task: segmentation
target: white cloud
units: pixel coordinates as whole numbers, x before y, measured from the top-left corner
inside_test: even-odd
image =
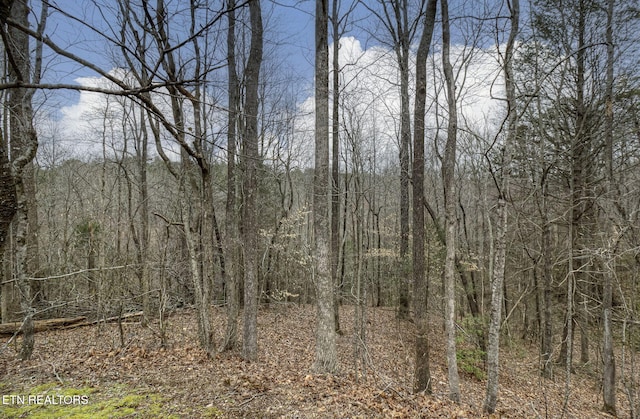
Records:
[[[75,158],[87,159],[102,157],[103,153],[103,143],[110,152],[119,151],[122,140],[121,126],[124,115],[124,98],[115,97],[92,91],[81,90],[77,102],[63,107],[59,110],[60,116],[58,131],[60,146],[69,150]],[[102,77],[82,77],[74,80],[81,86],[87,88],[98,88],[109,89],[114,87],[113,83]],[[112,74],[122,76],[122,70],[114,69]]]
[[[124,96],[107,94],[81,89],[76,102],[63,107],[59,111],[60,116],[57,126],[57,138],[58,146],[64,148],[71,157],[87,160],[97,158],[119,158],[136,152],[130,141],[135,139],[144,123],[140,114],[140,107],[131,99]],[[172,112],[168,94],[165,89],[158,89],[152,93],[153,105],[172,123]],[[117,91],[117,87],[110,81],[102,77],[84,77],[74,80],[80,85],[86,88],[94,88]],[[172,159],[178,159],[180,149],[175,140],[161,125],[161,143],[166,154]],[[212,137],[218,135],[223,128],[220,117],[220,110],[212,107],[207,118],[207,129]],[[193,111],[189,102],[185,101],[183,105],[185,110],[185,134],[187,138],[193,133]],[[149,135],[148,147],[150,156],[157,155],[151,129],[147,127]],[[126,80],[128,76],[123,69],[112,69],[111,74],[122,80]],[[125,150],[125,138],[129,143]],[[129,84],[134,85],[133,80],[128,80]],[[145,114],[144,121],[148,120]]]
[[[379,46],[363,49],[361,42],[352,36],[340,39],[340,81],[342,106],[341,127],[343,138],[348,133],[359,141],[360,151],[366,155],[372,153],[375,140],[377,158],[383,158],[391,164],[396,162],[400,120],[400,82],[394,51]],[[123,123],[128,103],[123,97],[109,96],[97,92],[81,91],[76,102],[60,109],[59,135],[60,143],[77,157],[102,157],[104,144],[111,155],[122,151]],[[493,97],[503,97],[503,82],[495,49],[477,49],[472,51],[462,46],[452,46],[451,53],[458,85],[460,126],[484,133],[492,131],[502,118],[503,103]],[[295,152],[296,166],[307,167],[313,165],[314,99],[312,95],[298,105],[298,115],[295,120],[295,135],[288,149]],[[428,63],[429,114],[427,118],[428,137],[433,137],[437,126],[445,127],[447,108],[444,93],[440,51],[435,46]],[[113,88],[110,81],[100,77],[83,77],[75,80],[84,87]],[[415,56],[410,59],[410,115],[413,111]],[[167,97],[160,92],[154,98],[167,115],[171,115]],[[174,153],[179,149],[170,138],[162,143]],[[120,69],[113,69],[113,75],[124,79],[127,75]],[[225,118],[220,116],[215,124],[222,133]]]
[[[399,130],[401,113],[400,96],[400,78],[394,51],[378,46],[364,50],[359,40],[352,37],[341,38],[339,51],[341,98],[341,121],[342,139],[347,138],[347,133],[360,139],[359,151],[366,156],[372,154],[375,139],[376,158],[383,157],[392,164],[397,164]],[[504,105],[498,98],[504,98],[504,86],[499,64],[497,51],[493,49],[471,49],[463,46],[451,46],[451,59],[457,79],[459,127],[490,136],[502,121]],[[441,51],[434,47],[428,63],[428,94],[427,137],[433,138],[439,126],[441,138],[445,134],[447,119],[447,108],[442,70]],[[300,125],[302,142],[313,138],[313,95],[302,103],[299,108],[303,116]],[[409,94],[411,103],[409,109],[412,120],[413,114],[415,55],[410,58]],[[333,49],[330,45],[330,64]],[[426,144],[434,144],[428,139]]]

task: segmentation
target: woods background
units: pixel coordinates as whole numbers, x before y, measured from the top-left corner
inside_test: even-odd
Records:
[[[0,241],[2,256],[1,321],[21,321],[21,358],[32,356],[34,320],[74,316],[102,319],[141,310],[166,344],[166,314],[182,306],[196,307],[199,344],[210,354],[239,347],[246,361],[257,359],[258,307],[285,303],[318,304],[315,371],[334,372],[339,368],[335,351],[336,333],[340,333],[339,305],[354,305],[360,358],[366,356],[367,307],[389,306],[417,325],[415,391],[429,390],[428,319],[441,319],[446,330],[450,397],[459,402],[458,368],[471,368],[488,381],[485,411],[496,410],[500,339],[530,341],[539,346],[539,369],[544,378],[562,377],[569,387],[573,364],[593,365],[607,412],[616,413],[616,391],[624,392],[634,418],[640,413],[636,361],[639,342],[640,217],[640,152],[638,3],[630,0],[509,1],[317,1],[313,11],[305,4],[282,5],[264,1],[93,1],[70,7],[55,2],[17,0],[0,2],[3,46]],[[315,76],[296,74],[287,65],[288,46],[275,22],[284,9],[307,11],[315,17]],[[227,324],[211,324],[211,305],[227,307]],[[79,68],[93,75],[69,81]],[[242,335],[236,328],[239,315],[244,316]],[[79,92],[71,104],[67,91]]]

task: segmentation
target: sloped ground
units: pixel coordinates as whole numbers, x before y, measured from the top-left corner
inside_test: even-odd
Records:
[[[443,331],[440,318],[433,322],[431,358],[433,395],[412,394],[413,324],[396,320],[392,309],[367,309],[366,365],[355,363],[353,329],[354,310],[350,306],[341,308],[341,321],[344,334],[338,338],[341,373],[333,377],[311,373],[314,350],[314,307],[291,305],[262,309],[259,319],[259,362],[250,363],[243,362],[238,352],[219,354],[210,359],[198,348],[194,313],[190,310],[179,311],[169,318],[169,346],[160,349],[156,324],[146,328],[138,323],[123,324],[125,347],[121,346],[121,335],[117,324],[37,333],[33,359],[26,362],[16,361],[16,348],[13,343],[0,354],[0,391],[3,396],[38,392],[41,385],[67,394],[72,388],[87,395],[89,405],[94,404],[93,417],[155,417],[160,410],[163,417],[212,417],[361,418],[382,417],[471,418],[480,417],[486,382],[469,375],[461,376],[462,404],[456,405],[448,401]],[[533,417],[561,417],[565,392],[564,374],[560,372],[555,380],[542,380],[537,373],[538,357],[534,348],[511,346],[502,350],[501,386],[496,417],[528,418]],[[596,377],[579,370],[572,378],[571,393],[565,417],[585,418],[608,417],[598,410],[602,404]],[[108,412],[100,407],[112,393],[114,389],[154,399],[151,410],[145,410],[144,403],[139,404],[137,413],[111,406]],[[214,320],[220,339],[224,330],[224,309],[214,309]],[[0,405],[0,415],[32,415],[18,409]],[[628,416],[627,403],[620,390],[619,408],[622,416]],[[73,416],[74,406],[69,406],[68,414]]]

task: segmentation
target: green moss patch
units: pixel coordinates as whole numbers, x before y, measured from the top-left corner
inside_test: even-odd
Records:
[[[0,397],[0,417],[9,418],[32,418],[36,419],[63,418],[115,418],[134,417],[139,418],[172,417],[162,410],[164,400],[160,395],[121,385],[117,385],[106,389],[99,389],[87,387],[81,388],[64,387],[56,383],[48,383],[23,390],[18,393],[9,394],[3,393]]]

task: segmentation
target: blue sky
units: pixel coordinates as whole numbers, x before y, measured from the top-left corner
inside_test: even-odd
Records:
[[[109,56],[104,37],[99,33],[91,29],[91,26],[108,35],[113,34],[109,20],[116,13],[117,3],[111,0],[50,0],[51,6],[47,29],[47,36],[64,47],[104,68],[112,66],[114,60]],[[263,0],[262,5],[266,34],[266,43],[277,44],[284,61],[295,71],[306,77],[312,77],[314,54],[314,26],[315,0]],[[54,58],[50,63],[45,75],[50,81],[71,82],[77,77],[96,76],[91,70]],[[350,24],[345,35],[354,36],[366,45],[366,33],[356,24]],[[188,7],[187,0],[166,0],[167,7]],[[365,12],[361,5],[354,14],[355,21]],[[220,8],[221,0],[211,0],[212,8]],[[33,13],[33,27],[39,15],[39,10],[35,9]],[[71,17],[62,15],[56,8],[68,13]],[[343,1],[342,9],[348,7],[347,1]],[[39,2],[33,1],[34,8],[39,7]],[[99,10],[94,3],[101,4]],[[227,22],[223,20],[222,27]]]
[[[109,10],[103,7],[100,13],[90,1],[64,0],[52,0],[51,5],[68,13],[72,18],[63,15],[51,8],[47,28],[47,35],[60,45],[106,69],[113,65],[114,60],[109,56],[104,37],[89,28],[93,26],[109,35]],[[301,74],[312,74],[313,64],[314,22],[315,0],[290,1],[263,1],[262,4],[268,43],[277,44],[288,65]],[[94,72],[75,64],[69,63],[50,54],[45,76],[50,81],[71,82],[78,77],[97,76]],[[39,10],[34,10],[32,28],[39,14]],[[175,3],[175,0],[167,0],[167,3]],[[34,7],[38,6],[38,2],[34,2]],[[100,0],[107,5],[107,0]],[[180,3],[187,3],[183,0],[179,0]],[[212,4],[220,3],[213,0]]]
[[[315,0],[277,2],[263,0],[265,32],[265,52],[273,51],[263,69],[263,75],[285,84],[285,88],[297,98],[303,118],[312,114],[314,52]],[[394,54],[369,35],[365,29],[374,29],[376,19],[370,18],[351,25],[343,38],[346,43],[340,53],[344,86],[355,107],[364,106],[368,115],[376,114],[377,138],[381,138],[383,130],[389,138],[394,137],[394,115],[399,114],[397,85],[393,84],[395,73]],[[91,30],[88,25],[98,25],[107,35],[112,29],[107,18],[108,9],[98,14],[90,1],[57,0],[56,5],[79,19],[70,20],[58,12],[53,14],[48,24],[51,39],[107,71],[114,67],[118,57],[112,57],[103,35]],[[79,141],[91,139],[94,128],[86,127],[88,114],[94,106],[102,103],[107,99],[96,93],[55,90],[43,92],[47,95],[46,110],[50,118],[61,123],[63,140],[77,147]],[[472,120],[485,120],[487,111],[492,109],[486,82],[495,80],[495,57],[485,54],[477,57],[477,62],[469,73],[469,81],[464,87],[465,97],[461,101],[465,114]],[[92,85],[101,85],[94,71],[51,56],[47,64],[46,81],[54,83],[75,83],[79,81]],[[219,42],[212,49],[223,67],[217,77],[219,100],[225,101],[226,73],[224,68],[226,24],[223,20]],[[439,59],[436,32],[434,42],[435,61]],[[164,0],[183,7],[186,0]],[[118,4],[110,0],[96,0],[112,6]],[[384,127],[386,115],[390,112],[391,122]],[[362,9],[358,11],[361,16],[367,12]],[[212,4],[221,4],[212,0]]]
[[[300,102],[313,95],[312,86],[314,62],[315,0],[262,0],[265,30],[265,50],[273,51],[272,61],[276,66],[265,66],[263,73],[267,76],[275,74],[280,82],[288,83]],[[52,5],[69,14],[71,18],[58,11],[52,10],[47,27],[48,36],[61,46],[92,62],[107,71],[115,67],[119,57],[112,57],[104,35],[118,36],[112,18],[116,14],[117,3],[112,0],[52,0]],[[45,58],[45,82],[76,84],[78,79],[99,76],[94,71],[59,57],[49,51],[49,56]],[[360,5],[355,11],[344,35],[356,38],[365,51],[380,43],[367,32],[376,30],[376,19],[372,16],[365,18],[369,13]],[[47,96],[47,107],[55,112],[63,107],[79,103],[79,92],[57,90],[43,93]],[[165,0],[168,8],[177,7],[184,9],[189,3],[185,0]],[[470,12],[468,4],[464,2],[452,1],[456,13]],[[223,58],[227,48],[223,39],[217,47],[216,54]],[[221,8],[222,0],[209,0],[213,8]],[[350,5],[350,1],[342,0],[342,13]],[[224,32],[227,21],[223,17],[220,29]],[[438,42],[439,35],[437,30],[433,41]],[[34,19],[40,13],[34,9]],[[94,7],[96,3],[101,4],[100,9]],[[378,0],[370,0],[372,5]],[[33,5],[40,4],[34,0]],[[478,4],[472,3],[474,9]],[[434,51],[438,49],[434,44]]]
[[[54,40],[76,52],[84,58],[90,58],[104,68],[113,62],[106,53],[103,37],[88,28],[93,25],[99,30],[107,33],[111,30],[110,15],[116,14],[117,0],[49,0],[52,7],[47,29],[48,35]],[[267,42],[278,43],[288,64],[304,73],[310,72],[313,67],[314,27],[315,0],[262,0]],[[380,29],[375,17],[371,16],[362,5],[358,5],[352,14],[345,36],[353,36],[360,40],[366,48],[378,43],[366,31]],[[488,4],[493,4],[490,8],[495,8],[500,2],[499,0],[470,2],[461,0],[450,0],[450,9],[452,16],[482,14]],[[75,76],[94,76],[90,70],[66,68],[57,72],[54,77],[60,77],[66,80]],[[188,0],[165,0],[168,8],[175,7],[188,8]],[[341,0],[341,10],[343,14],[354,0]],[[221,9],[222,0],[208,0],[213,9]],[[52,9],[58,8],[78,19],[75,21]],[[39,13],[37,9],[33,11],[34,25]],[[452,28],[454,43],[456,42],[456,29]],[[368,0],[369,5],[377,4],[378,0]],[[39,6],[39,1],[32,1],[34,9]],[[526,0],[522,5],[523,11],[527,8]],[[100,4],[100,9],[96,8],[95,4]],[[502,10],[502,16],[507,12]]]
[[[315,52],[315,0],[262,0],[263,17],[265,29],[265,50],[274,55],[271,59],[278,67],[265,66],[264,74],[272,73],[283,83],[287,83],[300,102],[312,94]],[[51,7],[46,31],[48,36],[61,47],[95,64],[105,71],[113,69],[121,59],[114,57],[106,37],[118,35],[114,17],[117,13],[117,2],[112,0],[50,0]],[[50,83],[79,84],[79,80],[99,76],[95,72],[45,49],[43,82]],[[80,93],[73,90],[56,90],[38,93],[47,98],[43,110],[48,110],[52,119],[61,118],[59,110],[65,106],[74,105],[80,101]],[[365,47],[371,47],[371,38],[360,25],[372,27],[371,19],[365,20],[361,18],[367,11],[360,5],[352,15],[355,22],[348,26],[344,35],[357,37]],[[168,8],[188,8],[189,2],[185,0],[165,0]],[[32,27],[36,27],[36,22],[39,17],[39,1],[33,1]],[[212,9],[222,9],[222,0],[209,0]],[[218,47],[217,54],[223,57],[227,46],[223,40]],[[341,0],[342,11],[351,5],[352,0]],[[219,28],[226,30],[226,19],[223,18]]]

